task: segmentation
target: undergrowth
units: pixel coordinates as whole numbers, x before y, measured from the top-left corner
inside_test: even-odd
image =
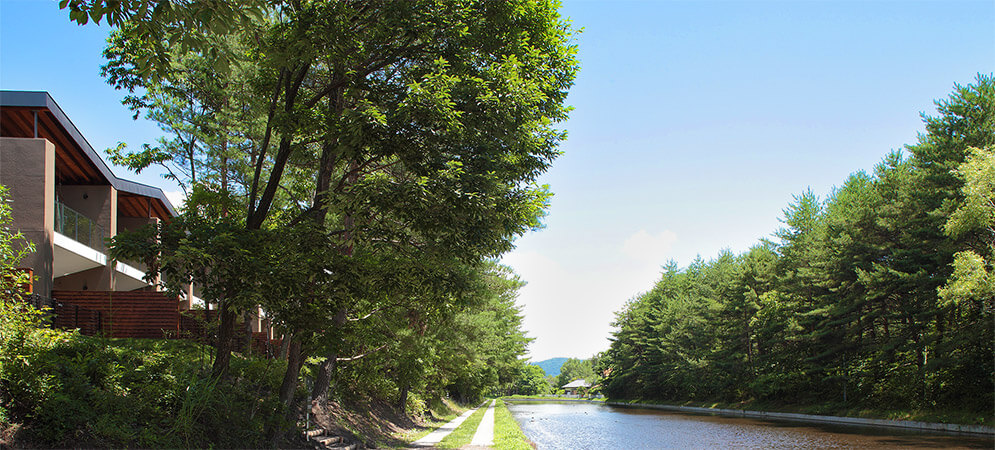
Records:
[[[39,327],[44,319],[43,313],[23,304],[2,300],[0,308],[0,428],[9,444],[26,443],[37,446],[148,447],[232,447],[265,446],[263,435],[266,425],[280,419],[274,412],[280,410],[274,395],[284,369],[282,361],[234,357],[228,381],[210,381],[210,363],[205,356],[211,353],[195,342],[177,340],[117,339],[84,336],[77,333]]]

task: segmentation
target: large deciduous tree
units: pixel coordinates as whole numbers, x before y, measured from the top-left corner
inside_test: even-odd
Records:
[[[353,319],[398,308],[430,313],[460,299],[466,283],[463,270],[511,248],[511,238],[539,225],[549,194],[535,179],[551,165],[564,134],[553,127],[567,116],[565,98],[577,69],[570,29],[551,2],[352,2],[297,1],[264,3],[192,2],[169,6],[142,1],[128,2],[69,2],[73,19],[106,17],[121,28],[109,51],[108,78],[113,84],[140,92],[127,101],[174,133],[159,146],[116,157],[137,169],[154,163],[172,163],[180,180],[197,186],[219,177],[193,178],[199,169],[236,176],[242,189],[214,188],[245,211],[243,227],[250,237],[257,230],[286,239],[287,244],[262,253],[271,259],[252,284],[270,317],[287,328],[292,344],[281,400],[289,406],[303,360],[316,352],[325,357],[316,385],[319,397],[328,383],[333,363],[349,350],[341,333],[332,331]],[[221,311],[221,334],[230,334],[237,313],[248,307],[237,294],[216,297]],[[230,349],[226,339],[219,341],[215,375],[223,374]],[[197,11],[228,14],[226,21],[204,20]],[[176,32],[192,23],[200,24],[193,38]],[[203,207],[184,214],[209,214],[220,210]],[[391,286],[378,293],[374,285],[390,280]],[[158,248],[165,254],[187,250],[177,249]],[[228,164],[237,169],[219,170],[218,164]],[[237,113],[249,120],[228,120]]]

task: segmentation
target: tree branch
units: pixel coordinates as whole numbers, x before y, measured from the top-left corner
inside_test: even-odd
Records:
[[[349,357],[337,357],[336,360],[338,362],[345,362],[357,360],[362,358],[370,354],[378,351],[386,347],[388,344],[384,344],[374,349],[361,354]]]
[[[425,44],[410,46],[416,39],[410,38],[406,44],[395,51],[380,59],[370,58],[359,66],[365,66],[365,69],[357,71],[357,74],[352,77],[344,77],[338,81],[331,83],[323,89],[315,94],[311,99],[304,104],[306,108],[312,108],[323,98],[336,89],[343,87],[349,80],[361,79],[365,78],[375,71],[382,69],[397,61],[401,57],[407,54],[413,53],[423,49]]]
[[[247,223],[247,229],[257,229],[261,227],[271,205],[288,159],[292,151],[292,134],[284,132],[281,137],[280,146],[266,187],[259,201],[258,207],[251,213]],[[285,100],[285,113],[292,113],[300,87],[310,68],[310,64],[306,63],[301,67],[300,71],[292,82],[288,77],[285,81],[287,94]]]
[[[267,148],[271,138],[276,105],[280,95],[282,81],[286,73],[285,67],[281,72],[277,80],[275,91],[269,107],[266,128],[258,157],[255,163],[255,169],[253,178],[251,184],[250,198],[248,216],[251,217],[255,210],[258,191],[258,185]]]

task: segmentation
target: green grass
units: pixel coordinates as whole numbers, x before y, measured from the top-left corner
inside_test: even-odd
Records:
[[[399,434],[397,437],[409,443],[411,443],[426,436],[448,422],[454,419],[464,411],[456,410],[441,415],[440,411],[432,410],[438,416],[438,420],[431,420],[426,423],[427,428],[421,430]]]
[[[451,433],[442,440],[437,446],[439,448],[459,448],[470,443],[486,411],[486,406],[488,403],[483,406],[479,407],[476,411]]]
[[[518,423],[511,414],[502,399],[498,399],[495,408],[495,423],[494,448],[500,449],[521,450],[531,450],[532,447],[529,441],[522,431]]]

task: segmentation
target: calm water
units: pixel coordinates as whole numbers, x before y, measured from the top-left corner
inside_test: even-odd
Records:
[[[908,448],[995,448],[994,440],[873,430],[867,428],[804,424],[667,412],[655,410],[610,407],[605,405],[585,403],[509,403],[508,408],[521,425],[525,434],[542,449],[612,449],[711,448],[856,448],[881,447]]]

